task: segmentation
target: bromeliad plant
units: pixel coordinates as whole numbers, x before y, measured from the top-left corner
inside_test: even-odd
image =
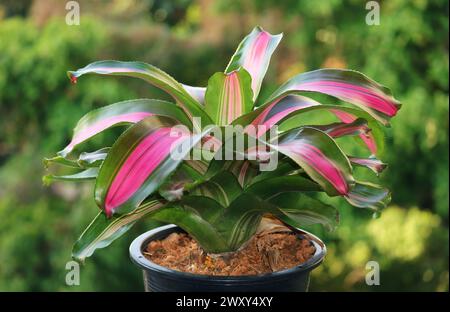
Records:
[[[96,249],[105,247],[124,233],[140,219],[145,218],[176,224],[188,232],[209,254],[235,251],[255,234],[263,217],[269,216],[295,228],[315,223],[334,229],[338,219],[335,208],[318,200],[317,193],[344,197],[351,205],[379,211],[390,201],[390,192],[385,188],[374,184],[355,180],[352,166],[364,166],[379,174],[386,166],[376,158],[383,144],[382,126],[388,126],[390,117],[395,116],[400,106],[388,89],[355,70],[321,69],[296,75],[281,86],[263,102],[258,96],[271,56],[283,35],[272,35],[257,26],[240,44],[224,72],[215,73],[209,80],[206,88],[183,85],[161,70],[149,64],[138,62],[100,61],[67,73],[74,84],[80,76],[87,74],[114,75],[140,78],[165,91],[174,98],[174,102],[151,99],[138,99],[113,104],[87,113],[76,125],[71,142],[55,157],[44,160],[48,164],[57,164],[78,168],[79,173],[63,176],[46,175],[43,182],[49,183],[56,180],[95,180],[95,202],[101,210],[74,245],[73,257],[81,261],[93,254]],[[260,153],[277,154],[279,161],[274,171],[261,171],[257,164],[265,157],[250,158],[250,147],[242,154],[244,158],[239,160],[221,160],[204,157],[198,160],[170,156],[181,145],[185,157],[205,146],[204,142],[213,142],[212,155],[223,153],[224,142],[213,135],[213,130],[227,125],[239,125],[246,129],[250,126],[262,126],[255,133],[245,130],[239,135],[258,138],[259,142],[268,148]],[[115,126],[127,126],[111,147],[105,147],[93,152],[75,153],[82,145],[96,135]],[[342,136],[351,136],[367,145],[370,157],[359,158],[346,155],[336,142]],[[321,125],[310,125],[303,115],[312,111],[329,113],[337,119],[335,123]],[[306,95],[319,92],[354,105],[336,104],[321,104]],[[264,133],[279,125],[275,140],[265,140]],[[172,128],[182,124],[187,128],[177,136],[172,135]]]

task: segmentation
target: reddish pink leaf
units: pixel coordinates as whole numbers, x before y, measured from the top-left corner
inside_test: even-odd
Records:
[[[383,124],[388,125],[391,117],[395,116],[401,105],[392,95],[389,89],[381,85],[362,74],[358,72],[350,70],[326,69],[322,69],[300,74],[291,79],[283,85],[271,95],[269,102],[292,93],[304,91],[313,92],[317,92],[332,96],[344,101],[351,103],[366,111]]]
[[[184,133],[179,136],[170,136],[172,128],[160,128],[152,133],[139,143],[139,145],[132,151],[123,164],[114,179],[107,193],[105,203],[105,211],[107,215],[111,215],[114,208],[119,206],[125,202],[139,189],[149,176],[156,168],[171,152],[171,148],[186,139],[190,137],[189,133]]]
[[[312,145],[304,143],[298,142],[286,144],[284,145],[280,145],[281,148],[289,153],[292,153],[301,158],[318,173],[332,184],[337,191],[342,195],[347,194],[349,189],[348,185],[339,169],[334,165],[332,161],[325,156],[319,149]]]
[[[367,146],[370,151],[373,155],[376,155],[378,150],[375,138],[371,132],[366,132],[368,133],[361,133],[359,136]],[[342,122],[350,124],[350,123],[354,122],[357,118],[357,117],[349,113],[343,111],[337,110],[332,110],[332,113],[336,115]]]

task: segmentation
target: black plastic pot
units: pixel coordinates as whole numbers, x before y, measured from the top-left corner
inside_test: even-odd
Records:
[[[319,265],[320,265],[326,253],[326,248],[322,241],[315,236],[305,231],[299,230],[298,235],[310,239],[316,249],[315,254],[306,262],[294,268],[267,274],[247,276],[212,276],[192,274],[173,270],[156,264],[147,259],[142,253],[150,241],[162,239],[174,232],[183,232],[182,229],[174,225],[167,225],[155,229],[142,234],[133,241],[130,247],[130,256],[133,262],[143,270],[145,290],[153,292],[256,292],[303,292],[308,290],[310,272]]]

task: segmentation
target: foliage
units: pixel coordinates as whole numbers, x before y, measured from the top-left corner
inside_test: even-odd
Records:
[[[379,133],[381,125],[389,126],[389,120],[396,115],[401,105],[392,95],[390,90],[358,72],[349,70],[323,69],[299,74],[287,81],[257,107],[256,102],[271,58],[283,35],[273,35],[256,26],[240,43],[224,72],[215,73],[209,80],[206,88],[184,86],[155,66],[140,62],[98,61],[67,74],[72,82],[77,84],[79,77],[88,74],[126,76],[142,79],[168,93],[175,103],[144,99],[117,103],[87,113],[77,124],[71,142],[52,159],[47,159],[47,164],[57,163],[63,166],[79,168],[80,172],[70,175],[43,177],[47,183],[57,179],[73,181],[95,179],[95,201],[102,211],[85,230],[73,248],[74,259],[82,261],[98,248],[106,247],[144,217],[163,222],[176,224],[188,232],[209,253],[235,252],[256,233],[263,216],[276,218],[293,227],[321,223],[333,229],[338,218],[333,208],[310,196],[313,192],[324,192],[330,196],[343,196],[352,206],[372,209],[377,213],[390,202],[390,192],[382,186],[355,180],[351,163],[380,172],[386,167],[374,157],[379,151],[379,143],[372,132]],[[109,128],[131,123],[107,151],[91,152],[92,162],[83,167],[80,156],[73,156],[78,146]],[[290,126],[274,133],[271,128],[297,117],[312,108],[336,115],[337,122],[319,125],[309,124],[301,126],[291,121]],[[367,146],[373,158],[348,157],[338,145],[338,138],[357,135]],[[331,96],[354,105],[358,108],[323,105],[300,93],[313,92]],[[268,175],[262,168],[273,155],[285,161],[270,167]],[[219,128],[235,125],[243,129],[228,137]],[[198,149],[201,157],[192,159],[191,150]],[[204,156],[205,151],[214,153],[213,159]],[[234,141],[243,141],[245,146],[240,148]],[[179,168],[183,168],[183,175],[175,174]],[[175,156],[173,152],[180,149],[182,154]],[[213,145],[203,144],[203,140],[211,141]],[[235,157],[223,158],[228,152]],[[265,137],[268,132],[276,136]]]
[[[402,113],[391,122],[393,126],[386,142],[388,152],[384,158],[395,169],[395,174],[385,173],[383,181],[394,190],[393,201],[403,206],[415,205],[434,210],[447,221],[449,208],[448,177],[449,168],[448,139],[449,123],[448,72],[449,66],[448,45],[448,19],[449,5],[448,1],[434,0],[412,1],[404,0],[380,1],[380,26],[368,26],[364,24],[366,13],[365,2],[347,0],[339,1],[326,1],[319,3],[303,0],[290,0],[281,2],[270,0],[244,2],[238,1],[220,1],[218,5],[223,10],[234,10],[251,15],[256,11],[260,16],[265,16],[274,11],[286,17],[285,26],[276,23],[276,27],[299,29],[288,42],[290,51],[286,53],[285,59],[290,60],[295,56],[296,62],[292,64],[280,64],[280,76],[291,76],[293,69],[308,70],[323,66],[346,67],[359,70],[391,87],[404,105]],[[404,181],[408,181],[407,188]]]
[[[333,233],[324,232],[319,228],[310,228],[325,241],[329,252],[325,262],[314,272],[310,289],[314,291],[333,290],[403,290],[434,291],[448,290],[448,248],[448,212],[448,0],[403,0],[381,1],[381,26],[368,27],[365,23],[365,2],[349,0],[319,1],[181,1],[169,8],[156,2],[148,18],[148,9],[130,5],[136,1],[80,1],[82,8],[81,26],[69,27],[64,23],[64,8],[50,0],[28,1],[15,0],[0,2],[0,186],[0,258],[0,289],[13,291],[38,290],[142,290],[141,274],[128,262],[127,247],[132,239],[153,225],[138,224],[106,250],[99,250],[81,270],[81,286],[65,286],[65,263],[70,260],[70,248],[79,231],[79,224],[86,224],[96,215],[91,198],[91,184],[75,187],[68,184],[55,184],[49,189],[40,187],[41,164],[39,160],[67,142],[76,121],[91,109],[132,98],[162,95],[142,82],[88,77],[74,88],[64,79],[66,69],[81,66],[95,59],[143,60],[166,70],[184,83],[202,86],[207,84],[207,74],[224,69],[237,41],[256,24],[288,34],[275,54],[262,88],[269,93],[297,72],[323,67],[343,67],[354,68],[390,86],[404,105],[400,114],[392,121],[393,125],[385,143],[386,154],[380,157],[396,170],[387,168],[380,177],[393,191],[393,203],[402,207],[387,208],[380,219],[370,220],[364,212],[346,207],[342,199],[332,198],[334,205],[340,206],[340,227]],[[366,234],[372,223],[391,224],[389,228],[400,227],[407,220],[408,225],[394,234],[404,238],[398,240],[386,235],[378,236],[377,244]],[[381,286],[369,287],[364,283],[365,259],[381,261]],[[417,243],[420,254],[407,261],[401,259],[407,252],[393,259],[384,246],[401,247]],[[109,145],[114,135],[101,135],[86,149],[93,150],[96,145]],[[369,179],[373,176],[355,167],[357,175]],[[407,239],[418,230],[425,235]],[[19,13],[24,19],[9,18]],[[382,234],[385,229],[381,224],[377,231]]]

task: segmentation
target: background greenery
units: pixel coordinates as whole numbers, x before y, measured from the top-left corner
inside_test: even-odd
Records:
[[[351,208],[341,201],[341,225],[333,234],[313,229],[327,244],[329,253],[324,264],[313,273],[311,290],[426,291],[449,291],[448,250],[449,171],[448,22],[449,5],[447,0],[397,0],[381,1],[381,26],[369,26],[365,24],[366,1],[350,0],[313,1],[303,0],[260,0],[242,1],[217,0],[81,1],[81,26],[65,25],[65,0],[1,0],[0,5],[0,291],[142,290],[141,274],[128,260],[128,246],[132,239],[153,225],[143,222],[107,249],[99,250],[81,269],[81,286],[65,286],[65,263],[70,260],[71,245],[97,211],[92,198],[92,184],[56,184],[49,188],[42,187],[42,158],[51,155],[67,143],[77,119],[92,108],[130,98],[162,95],[143,82],[128,79],[84,77],[76,86],[70,85],[65,72],[99,59],[142,60],[162,68],[182,82],[194,85],[205,85],[210,74],[224,69],[239,40],[257,23],[273,33],[284,32],[285,37],[275,55],[264,86],[269,91],[297,72],[323,67],[344,67],[359,70],[391,88],[404,105],[388,132],[384,158],[391,166],[381,177],[393,191],[393,201],[379,219],[372,220],[369,212]],[[381,286],[365,285],[365,264],[370,260],[379,261],[381,269]],[[110,136],[99,136],[97,141],[110,140]]]

